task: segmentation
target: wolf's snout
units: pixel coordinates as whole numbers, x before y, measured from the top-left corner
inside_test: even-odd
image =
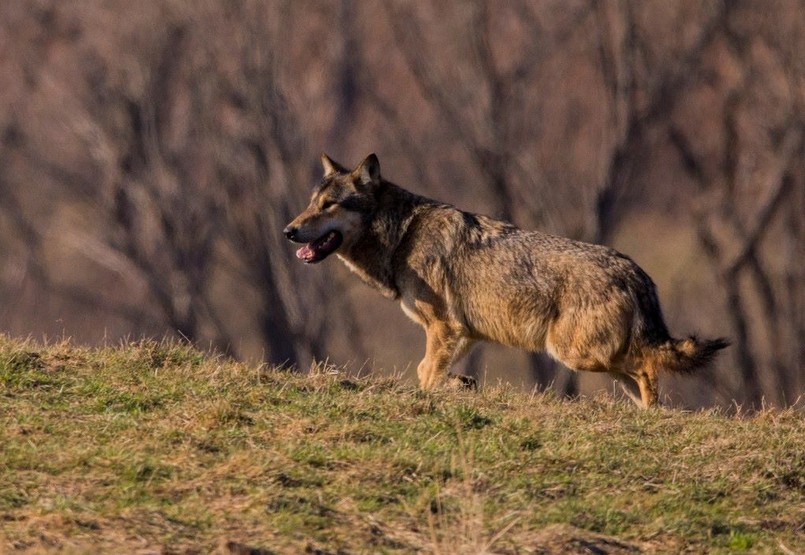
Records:
[[[288,226],[284,228],[283,232],[287,239],[292,240],[296,238],[298,231],[297,227]]]

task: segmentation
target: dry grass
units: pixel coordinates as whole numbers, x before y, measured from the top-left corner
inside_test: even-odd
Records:
[[[244,553],[260,547],[265,553],[327,552],[543,553],[667,551],[720,552],[805,552],[805,417],[794,409],[733,417],[713,412],[642,411],[608,397],[567,402],[545,395],[529,396],[504,386],[473,393],[440,392],[424,394],[391,378],[353,378],[324,368],[305,375],[234,363],[179,345],[148,342],[91,350],[60,344],[46,346],[0,338],[0,550],[87,552]]]

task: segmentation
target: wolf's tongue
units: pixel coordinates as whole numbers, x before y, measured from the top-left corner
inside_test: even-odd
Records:
[[[297,250],[296,253],[296,257],[304,261],[312,259],[316,255],[310,244],[307,244]]]

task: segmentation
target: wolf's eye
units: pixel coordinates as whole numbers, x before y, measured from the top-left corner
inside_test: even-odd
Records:
[[[337,203],[331,200],[327,200],[323,202],[321,206],[321,210],[325,210],[335,205]]]

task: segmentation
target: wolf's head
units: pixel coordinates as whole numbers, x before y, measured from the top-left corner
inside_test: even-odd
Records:
[[[284,233],[289,240],[306,244],[296,251],[296,256],[306,263],[317,263],[342,247],[347,247],[356,240],[375,207],[375,193],[382,183],[378,158],[375,154],[370,154],[354,169],[350,171],[331,159],[326,154],[322,154],[321,159],[324,171],[323,179],[314,190],[309,204],[305,210],[286,226]]]

